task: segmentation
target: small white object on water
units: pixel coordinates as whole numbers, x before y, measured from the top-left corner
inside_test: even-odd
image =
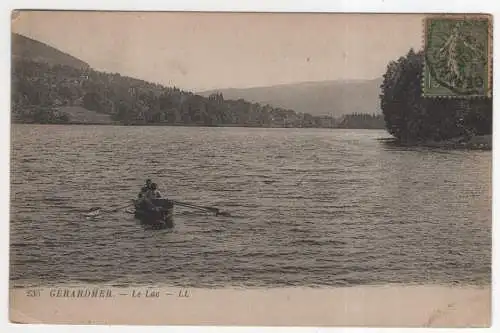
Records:
[[[85,214],[85,216],[90,217],[94,217],[100,214],[100,209],[99,209],[92,211]]]

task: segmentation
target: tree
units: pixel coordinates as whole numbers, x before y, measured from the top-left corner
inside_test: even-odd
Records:
[[[388,132],[401,142],[408,144],[431,140],[440,141],[460,137],[467,137],[474,134],[491,134],[491,123],[492,107],[492,102],[490,98],[475,99],[457,98],[430,98],[422,97],[422,87],[421,83],[424,65],[424,56],[422,51],[416,53],[411,49],[406,56],[389,63],[381,87],[382,92],[380,96],[381,107]]]
[[[89,110],[100,112],[102,111],[102,107],[101,103],[102,99],[100,95],[94,92],[89,92],[84,95],[83,100],[83,107]]]

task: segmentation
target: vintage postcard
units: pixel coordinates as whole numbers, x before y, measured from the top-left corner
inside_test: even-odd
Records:
[[[413,14],[36,11],[21,10],[12,12],[10,243],[10,321],[16,323],[259,326],[452,327],[490,327],[492,320],[492,124],[493,18],[486,14]]]

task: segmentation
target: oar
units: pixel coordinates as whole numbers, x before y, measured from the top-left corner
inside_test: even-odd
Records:
[[[101,214],[101,208],[102,207],[95,207],[85,214],[85,216],[89,217],[93,217]],[[126,205],[115,208],[111,210],[108,210],[102,211],[102,213],[112,213],[124,208],[126,208],[134,204],[133,202],[131,203],[129,203]]]
[[[183,202],[175,200],[170,200],[173,202],[178,205],[187,207],[201,210],[214,212],[216,216],[224,216],[229,217],[230,215],[228,212],[220,211],[219,208],[207,206],[203,206],[197,205],[191,203]]]

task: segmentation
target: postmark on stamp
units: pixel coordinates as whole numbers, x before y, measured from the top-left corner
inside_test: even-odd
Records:
[[[490,79],[491,61],[491,21],[488,16],[475,16],[463,15],[461,16],[434,16],[425,18],[425,46],[424,50],[425,56],[425,63],[423,79],[423,97],[449,97],[462,98],[491,96],[491,83]]]

